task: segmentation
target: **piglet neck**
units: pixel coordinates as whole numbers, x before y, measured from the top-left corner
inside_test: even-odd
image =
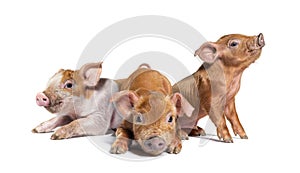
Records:
[[[225,67],[221,61],[219,60],[216,61],[212,64],[204,63],[203,66],[208,75],[210,80],[220,80],[224,79],[225,75]]]

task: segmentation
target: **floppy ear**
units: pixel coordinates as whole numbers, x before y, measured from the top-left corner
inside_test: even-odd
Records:
[[[79,74],[80,76],[83,80],[83,84],[89,87],[93,87],[97,85],[99,80],[100,80],[100,76],[102,71],[102,62],[98,62],[100,63],[89,63],[82,66],[79,70]]]
[[[180,117],[184,115],[185,114],[187,115],[185,116],[191,117],[194,110],[194,107],[179,93],[175,93],[172,97],[171,99],[174,104],[176,107],[177,115]]]
[[[200,59],[207,63],[211,64],[211,63],[215,62],[216,58],[217,60],[218,54],[217,45],[211,42],[207,42],[203,44],[202,44],[199,49],[196,50],[194,56],[197,56],[198,55]]]
[[[128,90],[123,90],[125,91],[122,91],[115,93],[112,97],[110,101],[115,103],[115,105],[117,109],[122,115],[125,119],[129,117],[134,105],[138,100],[139,99],[137,95],[132,91]]]

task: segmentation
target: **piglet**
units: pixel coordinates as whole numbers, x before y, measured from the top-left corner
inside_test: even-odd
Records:
[[[180,136],[178,133],[177,118],[185,113],[187,116],[191,115],[194,109],[181,94],[177,93],[173,94],[171,85],[168,79],[156,70],[151,70],[149,65],[142,64],[139,68],[126,79],[121,81],[120,92],[113,94],[112,101],[116,104],[117,110],[121,113],[124,118],[121,124],[117,129],[116,134],[116,139],[111,148],[111,153],[118,154],[125,153],[128,149],[128,147],[132,139],[136,140],[141,147],[143,151],[151,155],[158,155],[165,151],[176,154],[180,152],[182,147]]]
[[[206,135],[203,129],[197,126],[198,120],[208,115],[217,128],[217,136],[224,141],[229,143],[233,141],[226,124],[226,118],[230,123],[235,135],[239,135],[243,139],[247,139],[248,137],[242,125],[239,120],[236,109],[235,101],[235,97],[240,88],[242,74],[247,67],[248,67],[260,57],[263,48],[265,44],[263,33],[256,36],[249,36],[238,34],[230,34],[222,37],[215,42],[207,42],[200,46],[200,48],[195,51],[195,55],[202,59],[204,62],[195,73],[176,83],[173,87],[173,92],[179,92],[186,97],[189,101],[196,109],[191,117],[182,116],[178,119],[182,129],[191,136]]]
[[[37,133],[51,132],[53,130],[57,127],[62,126],[54,132],[50,139],[54,140],[59,139],[64,139],[74,137],[92,135],[103,135],[110,129],[114,129],[118,127],[122,119],[120,115],[115,110],[113,105],[110,101],[112,94],[119,91],[118,86],[113,80],[103,78],[99,78],[102,71],[102,62],[97,63],[90,63],[83,65],[78,71],[60,69],[48,82],[46,90],[37,94],[36,97],[36,104],[45,108],[50,112],[57,115],[54,118],[42,123],[32,130],[32,132]]]

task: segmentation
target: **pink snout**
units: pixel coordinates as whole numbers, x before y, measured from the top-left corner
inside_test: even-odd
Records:
[[[166,144],[165,140],[159,137],[153,137],[149,138],[150,139],[145,140],[144,145],[146,150],[151,153],[157,153],[159,154],[164,151]]]
[[[48,97],[43,93],[38,93],[36,96],[36,102],[38,106],[46,106],[44,107],[49,106],[50,102]]]

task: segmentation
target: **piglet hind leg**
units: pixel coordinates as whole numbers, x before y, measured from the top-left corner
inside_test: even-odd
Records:
[[[68,116],[59,116],[55,117],[49,120],[42,123],[36,127],[31,131],[34,133],[45,133],[50,132],[57,127],[65,125],[71,122],[73,120]]]
[[[177,132],[177,136],[182,140],[188,140],[189,139],[188,134],[185,129],[179,129]]]
[[[248,139],[248,136],[247,136],[243,127],[239,120],[236,110],[235,103],[235,101],[234,100],[229,103],[229,104],[226,108],[225,115],[227,119],[231,124],[233,131],[235,135],[239,135],[241,139]]]
[[[128,130],[122,128],[118,128],[116,132],[116,139],[114,143],[112,145],[110,151],[110,153],[115,154],[123,154],[127,152],[128,150],[128,146],[130,145],[132,136],[133,136],[132,132]]]
[[[198,126],[195,126],[194,128],[190,130],[189,135],[190,136],[205,136],[206,134],[204,129]]]

